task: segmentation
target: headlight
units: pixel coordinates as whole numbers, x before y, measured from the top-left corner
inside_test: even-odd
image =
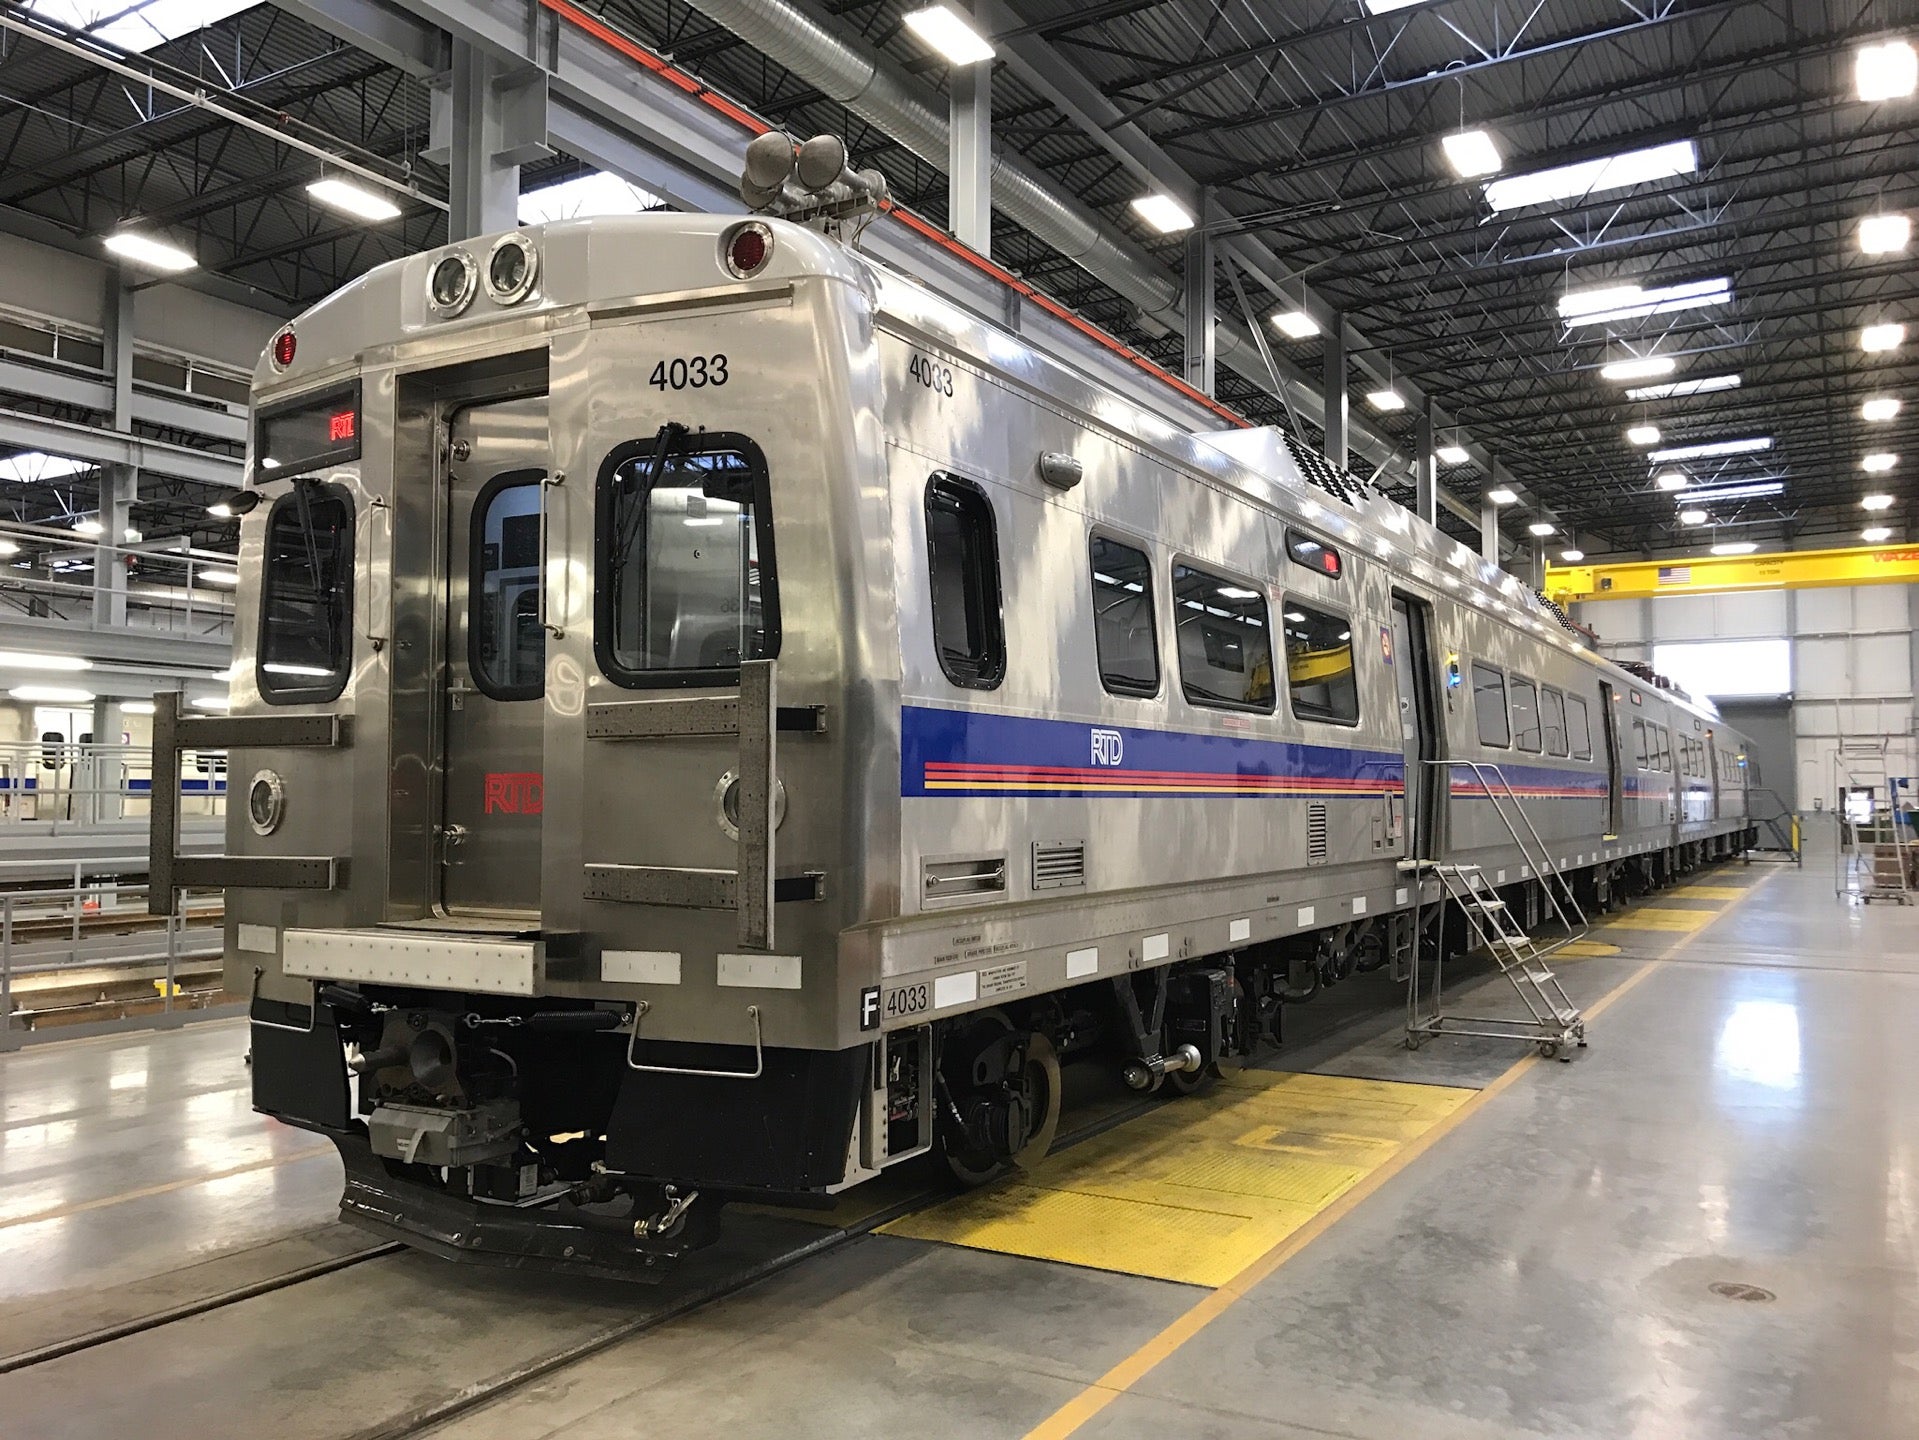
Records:
[[[477,268],[471,257],[463,252],[454,252],[444,256],[434,264],[428,274],[427,293],[430,308],[443,317],[451,318],[463,312],[472,302],[477,286]]]
[[[498,304],[507,305],[519,303],[529,295],[537,282],[539,265],[538,251],[525,235],[513,233],[501,237],[491,249],[486,266],[486,282],[489,293]]]

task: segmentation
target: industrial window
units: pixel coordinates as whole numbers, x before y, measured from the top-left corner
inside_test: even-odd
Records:
[[[1359,708],[1350,621],[1341,616],[1318,610],[1289,598],[1283,611],[1285,646],[1292,711],[1297,718],[1347,725],[1358,724]]]
[[[1541,749],[1541,733],[1536,684],[1529,679],[1513,675],[1510,684],[1515,749],[1526,752],[1539,753]]]
[[[494,478],[476,499],[472,513],[468,621],[468,665],[478,689],[497,700],[537,699],[543,689],[545,636],[538,609],[542,561],[540,550],[540,471],[516,471]]]
[[[1471,666],[1472,672],[1474,704],[1479,739],[1483,745],[1504,748],[1511,744],[1511,732],[1504,675],[1495,668],[1475,661]]]
[[[352,503],[344,491],[302,479],[269,512],[266,529],[260,638],[258,648],[258,685],[265,700],[278,704],[331,701],[344,691],[351,660],[351,602],[354,544]]]
[[[1640,769],[1651,768],[1651,751],[1649,747],[1646,722],[1641,719],[1634,718],[1633,724],[1636,764]]]
[[[1276,699],[1266,603],[1255,587],[1179,563],[1172,569],[1174,616],[1182,689],[1187,699],[1196,705],[1271,713]]]
[[[599,576],[595,641],[603,671],[622,686],[728,684],[743,661],[773,658],[780,649],[780,622],[767,470],[760,448],[741,434],[690,431],[669,423],[652,437],[625,443],[611,451],[600,471],[598,497]]]
[[[1553,687],[1541,686],[1540,699],[1544,750],[1547,754],[1562,757],[1568,755],[1565,704],[1563,693]]]
[[[1139,549],[1096,534],[1090,539],[1090,564],[1097,654],[1102,684],[1109,693],[1147,698],[1158,693],[1159,679],[1152,578],[1148,556]]]
[[[1288,552],[1293,561],[1317,573],[1336,579],[1342,575],[1343,564],[1340,552],[1334,547],[1296,530],[1288,529],[1286,533]]]
[[[1569,694],[1566,698],[1569,742],[1572,758],[1589,761],[1593,754],[1588,706],[1585,698]]]
[[[948,679],[960,687],[995,689],[1004,677],[1006,659],[995,520],[990,502],[977,485],[950,475],[936,475],[927,486],[925,502],[933,637],[939,662]]]

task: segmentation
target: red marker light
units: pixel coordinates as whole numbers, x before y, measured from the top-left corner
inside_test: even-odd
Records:
[[[355,412],[348,410],[332,414],[328,420],[328,438],[331,443],[351,441],[357,436],[357,416]]]
[[[750,222],[736,229],[727,242],[725,258],[727,269],[738,278],[749,278],[762,269],[770,258],[773,241],[771,231],[764,224]]]
[[[279,369],[284,369],[291,365],[295,357],[297,349],[297,339],[292,329],[285,329],[278,333],[272,343],[272,360]]]

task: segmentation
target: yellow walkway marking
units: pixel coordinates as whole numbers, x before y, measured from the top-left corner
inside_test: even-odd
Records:
[[[885,1233],[1198,1285],[1222,1286],[1479,1093],[1470,1089],[1296,1073],[1246,1071],[1217,1083],[1205,1095],[1173,1103],[1040,1162],[1023,1176],[890,1223]]]
[[[1601,942],[1582,939],[1568,942],[1555,948],[1551,953],[1553,957],[1583,958],[1609,956],[1621,954],[1621,946]]]
[[[1720,910],[1683,910],[1652,905],[1643,905],[1610,920],[1602,926],[1601,930],[1636,929],[1672,932],[1694,932],[1701,929],[1718,917]]]
[[[1748,887],[1741,885],[1690,884],[1677,887],[1669,893],[1676,897],[1694,899],[1730,900],[1739,898],[1747,892]]]

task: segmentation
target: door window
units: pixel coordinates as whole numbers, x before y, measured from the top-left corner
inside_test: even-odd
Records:
[[[1541,686],[1540,697],[1543,737],[1545,753],[1555,756],[1568,756],[1567,733],[1564,696],[1560,691],[1551,687]]]
[[[1006,662],[996,530],[992,508],[985,494],[969,482],[950,476],[936,476],[928,485],[925,503],[933,640],[942,670],[955,685],[980,689],[996,688],[1004,676]]]
[[[476,502],[472,514],[469,586],[468,665],[477,687],[492,698],[507,700],[537,698],[543,687],[545,634],[539,619],[539,591],[543,558],[540,552],[540,473],[514,472],[491,481]]]
[[[1350,622],[1344,617],[1312,608],[1289,598],[1284,606],[1284,633],[1293,715],[1302,719],[1349,725],[1358,723],[1359,709]]]
[[[1591,759],[1593,754],[1588,705],[1584,698],[1576,695],[1566,695],[1568,736],[1572,758],[1583,760]]]
[[[1511,744],[1511,728],[1504,675],[1497,668],[1473,661],[1472,670],[1474,704],[1479,740],[1483,745],[1502,748]]]
[[[343,491],[303,479],[274,504],[267,518],[257,682],[268,703],[285,704],[333,700],[344,691],[351,657],[351,593],[353,573],[353,518],[351,501]]]
[[[670,424],[654,436],[617,447],[602,465],[598,501],[598,571],[596,643],[602,668],[615,682],[626,686],[733,683],[740,662],[775,657],[781,645],[778,594],[766,463],[758,446],[741,434],[692,433]]]
[[[1276,705],[1267,606],[1257,587],[1181,563],[1172,569],[1177,649],[1183,693],[1193,705],[1271,713]]]
[[[1090,540],[1090,563],[1097,657],[1102,684],[1109,693],[1148,698],[1158,692],[1159,676],[1150,561],[1142,550],[1096,534]]]
[[[1514,675],[1511,679],[1511,704],[1515,749],[1536,754],[1541,751],[1541,732],[1537,688],[1532,680]]]
[[[1636,764],[1640,769],[1650,768],[1650,757],[1651,753],[1649,749],[1646,722],[1636,718],[1633,722]]]

